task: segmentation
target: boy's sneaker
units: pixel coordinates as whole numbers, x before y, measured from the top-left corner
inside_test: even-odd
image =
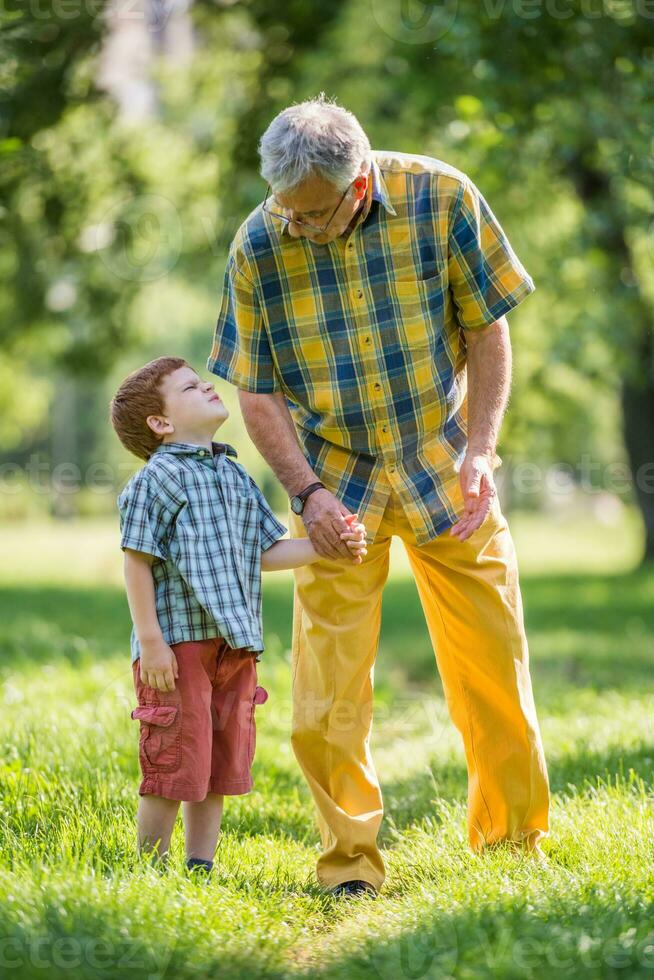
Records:
[[[186,867],[192,877],[199,879],[208,877],[213,869],[213,861],[193,857],[186,860]]]

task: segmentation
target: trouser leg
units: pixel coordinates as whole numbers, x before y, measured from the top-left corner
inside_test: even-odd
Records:
[[[384,866],[376,841],[383,813],[381,793],[369,747],[372,720],[373,668],[379,640],[382,590],[388,574],[390,537],[380,531],[362,563],[322,561],[295,569],[293,649],[293,696],[294,706],[292,746],[315,800],[323,848],[317,867],[318,878],[327,888],[352,879],[362,879],[379,888],[384,880]],[[291,513],[289,519],[292,536],[307,535],[301,520]]]
[[[476,850],[500,840],[520,841],[532,848],[548,830],[549,792],[546,767],[533,697],[516,557],[510,532],[497,499],[483,525],[465,542],[447,533],[418,548],[409,530],[403,534],[435,652],[451,716],[463,737],[468,770],[468,809],[470,845]]]

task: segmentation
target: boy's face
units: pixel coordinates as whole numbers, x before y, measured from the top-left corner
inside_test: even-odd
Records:
[[[187,438],[202,436],[211,436],[216,430],[229,416],[229,411],[215,391],[212,381],[202,381],[191,367],[182,367],[172,372],[163,379],[161,386],[161,392],[164,408],[164,416],[149,416],[148,423],[158,435],[172,437],[177,441],[183,441]]]

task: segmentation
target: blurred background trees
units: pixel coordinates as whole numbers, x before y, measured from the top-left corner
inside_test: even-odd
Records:
[[[113,388],[127,371],[160,352],[182,353],[202,370],[209,346],[227,246],[239,223],[264,195],[255,148],[261,131],[281,107],[324,90],[358,115],[376,148],[430,154],[466,171],[484,193],[538,287],[534,296],[510,317],[515,353],[514,388],[502,440],[505,504],[539,506],[546,495],[541,479],[527,491],[518,476],[528,462],[579,487],[595,500],[633,501],[644,515],[644,554],[654,558],[654,358],[652,335],[654,236],[652,222],[654,15],[643,2],[581,4],[456,0],[333,0],[329,3],[148,0],[62,0],[48,8],[33,0],[26,5],[6,2],[2,12],[0,123],[0,332],[0,459],[19,483],[35,456],[55,477],[40,502],[61,515],[85,508],[112,509],[116,468],[130,466],[106,423],[106,407]],[[232,392],[232,417],[224,433],[280,505],[284,497],[246,437]],[[83,489],[91,467],[102,461],[114,467],[103,494],[67,493],[65,464],[76,464]],[[4,507],[21,513],[31,493],[4,494]],[[640,480],[627,479],[626,463]]]

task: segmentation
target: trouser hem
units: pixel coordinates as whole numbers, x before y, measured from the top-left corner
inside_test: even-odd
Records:
[[[384,883],[385,877],[375,873],[367,866],[362,867],[360,862],[354,865],[353,869],[350,873],[343,872],[333,877],[322,872],[317,872],[317,878],[320,885],[326,889],[333,889],[343,884],[348,881],[359,880],[365,881],[379,891]]]

